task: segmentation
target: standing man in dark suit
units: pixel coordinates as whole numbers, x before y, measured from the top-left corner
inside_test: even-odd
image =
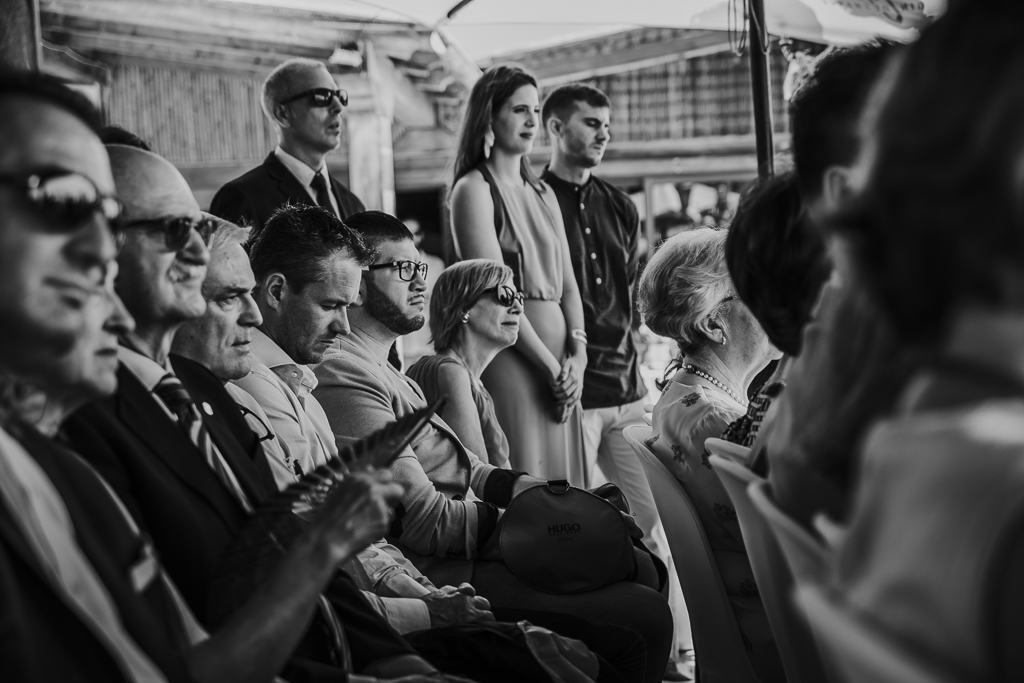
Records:
[[[263,112],[278,128],[279,144],[260,166],[225,184],[215,195],[210,208],[211,213],[234,223],[260,228],[275,210],[286,203],[319,205],[343,220],[352,214],[366,210],[363,203],[341,183],[329,175],[325,159],[328,153],[338,148],[341,142],[341,114],[348,101],[348,93],[339,87],[323,63],[312,59],[296,58],[282,63],[264,81],[262,93]]]
[[[124,335],[119,351],[118,392],[112,397],[83,408],[65,423],[65,434],[79,452],[98,469],[151,538],[186,602],[207,628],[216,627],[233,614],[232,606],[217,608],[213,586],[223,555],[255,507],[267,496],[270,476],[256,438],[219,379],[201,364],[169,353],[175,332],[182,323],[203,314],[207,305],[200,292],[210,255],[195,227],[202,217],[185,181],[173,166],[157,155],[130,147],[112,146],[108,148],[117,188],[127,210],[127,239],[119,257],[118,289],[137,323],[134,332]],[[237,611],[247,611],[260,605],[271,608],[262,620],[264,631],[280,629],[279,641],[302,636],[284,676],[298,680],[362,682],[366,675],[387,678],[413,675],[409,683],[421,681],[420,675],[436,672],[367,605],[348,576],[334,569],[366,545],[355,531],[365,524],[357,496],[348,512],[337,508],[329,525],[319,516],[291,547],[266,585]]]

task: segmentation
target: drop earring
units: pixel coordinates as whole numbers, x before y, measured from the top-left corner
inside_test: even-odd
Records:
[[[483,152],[485,159],[490,158],[491,148],[493,147],[495,140],[495,136],[490,126],[489,126],[484,136],[483,143]]]
[[[462,324],[466,324],[468,323],[470,318],[468,313],[464,313],[461,319]]]

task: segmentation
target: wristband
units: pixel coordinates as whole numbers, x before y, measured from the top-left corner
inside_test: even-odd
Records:
[[[582,329],[576,328],[571,330],[570,337],[580,342],[585,345],[589,344],[588,343],[588,338],[586,332]]]

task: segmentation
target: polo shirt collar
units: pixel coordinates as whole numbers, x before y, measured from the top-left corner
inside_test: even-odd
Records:
[[[254,329],[250,349],[251,355],[262,364],[279,374],[278,369],[287,367],[297,369],[302,375],[300,382],[302,386],[311,392],[317,387],[318,381],[314,373],[308,366],[296,363],[273,339],[258,329]]]
[[[550,185],[559,186],[565,189],[574,189],[579,188],[582,190],[588,188],[594,179],[594,175],[592,171],[586,180],[583,184],[578,184],[564,180],[551,171],[548,165],[545,165],[541,176],[542,180]]]

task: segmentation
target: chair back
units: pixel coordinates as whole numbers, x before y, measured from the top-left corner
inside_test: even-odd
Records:
[[[787,561],[797,584],[820,582],[828,566],[830,550],[808,530],[779,507],[772,496],[767,482],[756,482],[748,487],[748,496],[772,530]]]
[[[711,454],[717,455],[741,464],[746,462],[750,453],[750,448],[719,438],[712,437],[705,440],[705,446]]]
[[[876,627],[867,623],[844,606],[836,602],[819,586],[809,584],[798,587],[796,595],[797,602],[806,614],[823,654],[830,666],[844,683],[948,683],[972,679],[950,672],[948,668],[912,652]]]
[[[763,479],[741,464],[715,454],[708,439],[709,450],[713,452],[709,460],[719,477],[735,508],[742,533],[744,543],[758,588],[785,671],[787,683],[819,683],[826,679],[824,669],[811,630],[804,616],[792,601],[794,578],[787,561],[769,525],[749,497],[748,488],[751,484],[764,483]]]
[[[651,428],[643,424],[625,427],[624,436],[640,460],[648,480],[666,535],[677,574],[689,614],[700,683],[758,683],[758,679],[751,665],[727,594],[698,514],[685,490],[661,461],[645,444],[651,433]]]

